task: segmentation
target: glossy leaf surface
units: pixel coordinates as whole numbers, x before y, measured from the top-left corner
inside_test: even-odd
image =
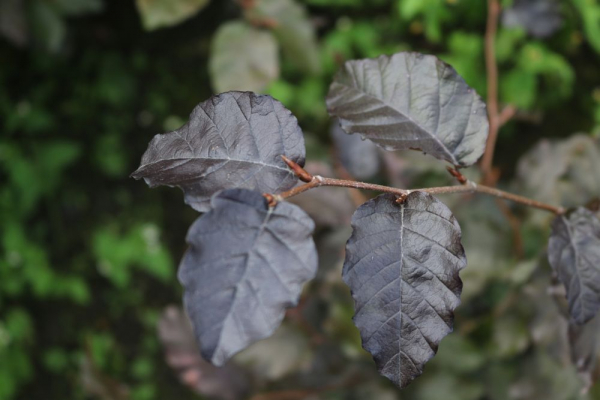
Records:
[[[347,244],[343,278],[350,288],[355,301],[356,313],[353,319],[360,332],[364,348],[372,354],[380,373],[400,387],[404,387],[421,374],[425,363],[435,355],[440,342],[453,328],[453,311],[459,304],[462,287],[459,272],[467,264],[461,241],[460,227],[450,211],[444,204],[427,193],[413,191],[402,204],[396,204],[396,196],[388,194],[382,195],[362,205],[355,214],[352,221],[353,233]]]
[[[228,92],[212,97],[195,108],[187,124],[175,131],[155,136],[144,155],[139,169],[131,175],[137,179],[143,178],[152,187],[160,185],[178,186],[183,189],[186,203],[201,212],[208,211],[210,197],[219,190],[238,187],[272,193],[276,193],[292,188],[298,181],[279,156],[284,155],[300,165],[304,165],[305,153],[303,134],[295,117],[279,102],[269,96],[245,92]]]
[[[231,356],[256,341],[270,336],[279,325],[284,316],[285,308],[296,305],[304,283],[315,276],[317,265],[317,254],[311,235],[314,229],[313,221],[297,206],[283,202],[270,209],[263,196],[259,193],[243,189],[232,189],[221,192],[212,198],[212,209],[193,224],[188,233],[187,240],[190,246],[180,265],[179,278],[185,289],[184,301],[187,312],[193,323],[203,357],[217,366],[223,365]]]
[[[595,316],[600,308],[600,221],[594,213],[580,206],[564,215],[557,216],[552,225],[552,233],[549,241],[548,252],[549,261],[552,267],[565,287],[569,306],[569,312],[574,322],[578,324],[584,324]]]
[[[414,53],[399,53],[392,56],[382,56],[378,58],[348,61],[336,75],[327,97],[327,105],[330,115],[339,117],[342,128],[348,133],[357,133],[373,141],[387,150],[417,149],[458,166],[464,167],[474,164],[483,153],[488,133],[488,123],[485,105],[481,99],[452,68],[435,57]]]

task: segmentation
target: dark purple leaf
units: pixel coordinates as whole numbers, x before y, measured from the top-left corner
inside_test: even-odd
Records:
[[[562,24],[562,19],[560,9],[560,5],[555,0],[515,0],[512,6],[504,11],[502,17],[502,21],[505,26],[512,27],[516,26],[524,29],[531,35],[535,37],[542,38],[548,37],[558,30]]]
[[[382,195],[362,205],[355,214],[352,221],[353,233],[347,244],[343,278],[351,289],[356,308],[354,321],[360,332],[364,348],[372,354],[380,373],[402,388],[422,373],[424,364],[435,355],[439,343],[453,328],[453,311],[459,304],[462,285],[458,272],[467,265],[461,241],[461,230],[456,220],[448,208],[433,196],[423,192],[412,192],[402,204],[396,204],[396,196],[388,194]]]
[[[382,56],[378,58],[348,61],[337,74],[331,86],[327,99],[327,105],[330,115],[338,117],[344,130],[348,133],[357,133],[371,140],[387,150],[417,149],[460,167],[472,166],[483,153],[488,133],[488,123],[485,105],[481,99],[452,68],[435,57],[416,53],[399,53],[392,56]]]
[[[169,306],[164,311],[158,323],[158,334],[165,350],[166,360],[170,367],[177,371],[180,380],[198,394],[221,400],[240,400],[245,399],[248,393],[250,384],[243,370],[230,363],[219,368],[212,365],[200,357],[190,322],[185,314],[178,307]]]
[[[370,141],[364,140],[359,134],[346,134],[339,124],[338,120],[333,121],[330,129],[337,154],[342,165],[354,178],[361,179],[368,179],[372,178],[379,172],[381,163],[377,147]]]
[[[188,123],[176,131],[155,136],[142,159],[141,166],[131,175],[137,179],[143,178],[152,188],[159,185],[180,186],[185,194],[185,202],[200,212],[208,211],[211,196],[220,190],[230,188],[246,188],[262,192],[277,193],[291,188],[299,181],[279,156],[284,155],[300,165],[304,165],[305,155],[304,138],[296,119],[281,103],[269,96],[245,92],[226,92],[212,97],[195,108]]]
[[[557,216],[552,224],[552,230],[549,242],[548,253],[549,261],[552,267],[565,287],[569,306],[569,312],[573,321],[578,324],[584,324],[596,315],[600,306],[600,221],[591,210],[580,207],[570,211],[564,215]]]
[[[211,201],[212,210],[196,220],[188,232],[187,240],[190,246],[180,265],[179,278],[185,289],[184,301],[186,310],[192,321],[203,357],[215,365],[221,366],[234,354],[256,341],[270,336],[282,321],[286,308],[296,305],[304,283],[314,277],[317,267],[317,254],[311,235],[314,229],[314,222],[297,206],[282,202],[271,208],[260,193],[242,189],[230,189],[215,195]]]

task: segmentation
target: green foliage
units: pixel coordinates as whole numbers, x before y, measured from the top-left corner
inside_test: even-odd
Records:
[[[255,9],[242,9],[237,2],[200,0],[113,2],[94,0],[4,0],[0,2],[0,231],[0,400],[103,398],[98,389],[128,394],[128,399],[190,399],[199,397],[178,383],[166,364],[156,333],[157,316],[166,305],[182,301],[174,267],[186,248],[180,242],[195,214],[180,206],[181,193],[160,189],[150,190],[128,178],[153,134],[181,127],[193,107],[216,91],[243,89],[267,92],[282,101],[299,118],[312,159],[331,159],[329,122],[323,101],[333,74],[345,60],[391,54],[402,50],[436,54],[451,64],[480,95],[487,94],[484,57],[485,0],[259,0]],[[402,398],[520,399],[582,399],[576,368],[567,365],[561,315],[547,287],[551,269],[540,260],[549,222],[544,214],[515,207],[523,253],[514,252],[515,234],[494,201],[484,199],[445,198],[461,222],[469,265],[463,272],[464,300],[458,311],[456,332],[444,340],[428,371]],[[597,71],[600,54],[600,5],[597,0],[561,1],[563,26],[548,39],[532,39],[523,27],[499,27],[496,43],[499,72],[500,106],[515,105],[517,117],[501,131],[496,159],[501,172],[500,186],[555,204],[580,205],[599,197],[598,142],[586,133],[600,134],[600,82]],[[340,280],[340,252],[350,233],[330,226],[317,235],[322,263],[317,281],[309,289],[303,315],[309,325],[292,317],[275,341],[287,362],[265,365],[273,356],[249,353],[248,369],[257,373],[260,390],[327,386],[355,367],[365,382],[316,396],[335,399],[357,398],[398,399],[398,394],[372,375],[372,366],[351,323],[352,303]],[[432,169],[418,153],[385,159],[385,168],[373,181],[407,187],[449,184],[444,171]],[[298,343],[302,353],[286,349],[286,343]],[[600,389],[594,386],[587,398],[599,398]],[[586,134],[566,139],[577,130]],[[553,138],[536,146],[541,137]]]
[[[175,25],[191,17],[202,9],[208,4],[210,0],[136,0],[136,4],[141,15],[144,28],[148,30],[152,30],[164,27]]]
[[[159,230],[155,225],[149,224],[133,227],[125,235],[119,235],[117,230],[106,227],[98,229],[95,233],[93,241],[94,252],[97,259],[99,272],[110,280],[117,286],[123,288],[131,284],[131,268],[135,266],[140,268],[147,273],[163,281],[167,281],[173,276],[173,265],[169,254],[159,241]]]

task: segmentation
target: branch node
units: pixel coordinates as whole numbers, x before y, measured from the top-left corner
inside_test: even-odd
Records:
[[[280,202],[281,198],[281,197],[277,195],[274,196],[274,195],[268,193],[264,193],[263,196],[267,201],[269,207],[271,208],[276,206],[279,200]]]
[[[286,164],[295,174],[300,180],[307,183],[311,181],[312,181],[313,176],[309,173],[303,168],[295,162],[283,155],[281,155],[282,160],[286,163]]]
[[[314,177],[318,182],[322,183],[324,180],[324,178],[322,176],[318,175],[314,176]]]
[[[403,204],[406,200],[409,194],[410,194],[410,190],[407,190],[406,192],[397,196],[396,200],[396,204],[401,205],[399,204]]]

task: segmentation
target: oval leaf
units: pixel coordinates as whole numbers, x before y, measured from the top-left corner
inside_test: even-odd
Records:
[[[271,32],[258,29],[242,21],[227,22],[220,26],[212,41],[209,65],[212,86],[216,92],[223,92],[233,90],[262,91],[279,76],[279,58],[277,41]]]
[[[165,134],[155,135],[142,159],[141,166],[131,175],[137,179],[144,178],[150,187],[161,185],[178,186],[183,189],[186,203],[201,212],[208,211],[211,196],[219,190],[238,187],[251,189],[263,192],[278,193],[294,186],[298,180],[279,156],[284,155],[300,165],[304,165],[305,151],[303,134],[295,117],[279,102],[269,96],[245,92],[228,92],[212,97],[195,108],[188,123],[178,130]]]
[[[317,254],[311,235],[315,226],[312,220],[297,206],[283,202],[270,209],[262,194],[243,189],[230,189],[212,197],[212,210],[201,217],[191,226],[187,238],[190,247],[180,264],[179,279],[185,289],[184,301],[186,309],[193,323],[203,358],[218,366],[223,365],[231,356],[256,341],[270,336],[280,324],[284,316],[285,308],[296,305],[304,283],[315,276],[317,265]]]
[[[362,205],[354,214],[352,223],[353,233],[347,244],[343,278],[350,288],[355,302],[356,311],[354,321],[360,332],[364,348],[372,354],[380,373],[402,388],[422,373],[424,364],[435,355],[439,343],[453,328],[453,310],[459,305],[462,286],[459,271],[467,265],[461,241],[461,230],[455,218],[446,206],[429,194],[422,192],[412,192],[402,204],[395,204],[396,196],[389,194],[382,195]]]
[[[417,149],[460,167],[472,166],[483,153],[489,129],[485,105],[481,99],[452,68],[435,57],[414,53],[399,53],[392,56],[382,56],[378,58],[348,61],[335,77],[327,98],[327,105],[330,115],[338,117],[344,130],[348,133],[359,133],[387,150]]]
[[[600,221],[594,213],[580,206],[564,215],[557,216],[552,224],[552,230],[549,242],[548,252],[549,262],[566,289],[570,315],[576,324],[584,324],[595,316],[600,308]]]

